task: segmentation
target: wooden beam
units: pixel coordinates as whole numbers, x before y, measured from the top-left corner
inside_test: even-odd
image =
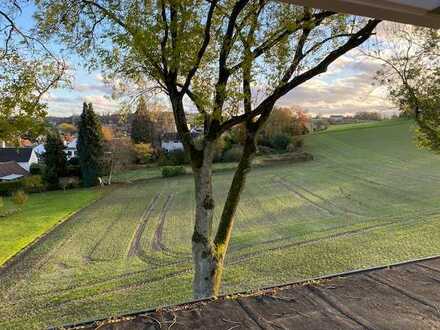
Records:
[[[283,1],[309,7],[317,8],[361,16],[371,17],[386,20],[409,24],[440,29],[440,8],[430,11],[420,8],[386,0],[334,0],[330,1],[326,0],[281,0]]]

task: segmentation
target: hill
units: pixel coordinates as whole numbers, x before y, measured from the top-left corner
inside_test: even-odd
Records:
[[[225,293],[253,289],[335,273],[440,254],[440,209],[438,203],[440,192],[440,157],[427,151],[417,149],[412,140],[413,123],[406,121],[387,121],[358,127],[344,127],[307,137],[306,147],[316,158],[312,162],[276,165],[256,168],[251,172],[239,209],[232,243],[226,263],[223,289]],[[191,239],[194,209],[192,177],[185,176],[168,179],[157,179],[121,186],[72,218],[40,244],[19,264],[0,275],[0,328],[37,328],[118,314],[191,300]],[[215,193],[219,201],[224,200],[231,177],[231,172],[220,172],[215,175]],[[219,207],[215,210],[217,220],[221,211]]]

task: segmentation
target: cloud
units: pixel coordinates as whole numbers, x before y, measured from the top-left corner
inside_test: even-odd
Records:
[[[326,74],[316,77],[308,82],[298,87],[280,100],[278,104],[283,106],[294,105],[298,105],[312,113],[317,114],[352,114],[361,111],[376,111],[385,113],[392,112],[396,110],[386,97],[386,92],[381,88],[373,86],[375,72],[379,69],[380,64],[373,60],[356,54],[343,56]]]
[[[84,101],[88,103],[92,103],[95,111],[108,113],[109,112],[114,112],[118,110],[120,106],[118,102],[107,96],[101,95],[89,95],[84,97]]]
[[[111,94],[112,90],[111,86],[109,86],[103,83],[86,84],[76,83],[74,84],[73,85],[73,90],[79,92],[87,92],[89,93],[94,92],[98,92],[107,94]]]

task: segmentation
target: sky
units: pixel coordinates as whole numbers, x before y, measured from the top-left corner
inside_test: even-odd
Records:
[[[360,111],[375,111],[382,112],[386,117],[396,113],[396,109],[389,101],[385,90],[374,85],[374,76],[380,65],[373,60],[361,54],[357,49],[342,57],[330,66],[328,72],[317,77],[298,87],[278,101],[279,106],[298,106],[313,115],[348,114],[353,114]],[[69,69],[72,79],[71,87],[53,90],[45,97],[48,107],[49,116],[68,116],[81,114],[83,102],[92,102],[95,110],[100,114],[117,112],[121,107],[120,103],[112,97],[112,88],[104,82],[103,77],[99,71],[89,72],[82,67],[81,59],[72,54],[68,54]],[[26,9],[26,16],[30,16],[34,8],[30,7]],[[21,23],[26,26],[31,20],[22,18]]]
[[[362,111],[376,111],[381,112],[386,116],[393,115],[397,111],[387,98],[387,94],[385,90],[374,85],[374,76],[380,65],[356,51],[355,51],[346,55],[333,64],[327,73],[317,77],[298,87],[280,100],[277,105],[284,106],[296,105],[314,115],[319,114],[323,115],[338,114],[352,114]],[[120,108],[119,102],[112,98],[112,87],[106,84],[100,72],[88,72],[79,66],[71,69],[73,76],[72,87],[53,91],[48,95],[47,100],[49,115],[60,116],[68,116],[81,113],[83,101],[92,102],[96,111],[100,113],[117,112]]]

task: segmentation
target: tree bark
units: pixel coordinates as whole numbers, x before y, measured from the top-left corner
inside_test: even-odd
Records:
[[[209,297],[214,295],[214,288],[212,276],[217,266],[217,262],[215,256],[215,251],[212,240],[212,226],[214,210],[214,203],[212,185],[212,165],[214,154],[214,143],[210,142],[204,146],[203,160],[200,167],[193,166],[194,177],[195,181],[195,195],[196,203],[194,232],[192,238],[192,250],[194,266],[193,293],[195,299]]]
[[[212,238],[212,228],[214,208],[214,204],[212,186],[212,165],[215,143],[206,146],[201,168],[193,169],[194,173],[196,194],[196,205],[195,226],[192,241],[192,249],[194,266],[193,294],[195,299],[205,298],[219,295],[223,271],[224,260],[229,244],[231,236],[236,212],[240,199],[241,193],[245,185],[247,173],[250,171],[252,160],[256,152],[255,133],[250,133],[247,137],[242,156],[237,169],[234,175],[230,189],[224,206],[217,233],[214,240]]]
[[[216,261],[216,266],[212,275],[214,288],[214,294],[217,295],[220,291],[224,265],[224,261],[231,237],[236,213],[240,200],[241,194],[246,183],[247,175],[251,170],[252,161],[256,153],[256,131],[250,130],[247,127],[247,133],[242,157],[241,158],[236,171],[235,171],[231,186],[225,203],[223,209],[216,236],[214,241]]]

